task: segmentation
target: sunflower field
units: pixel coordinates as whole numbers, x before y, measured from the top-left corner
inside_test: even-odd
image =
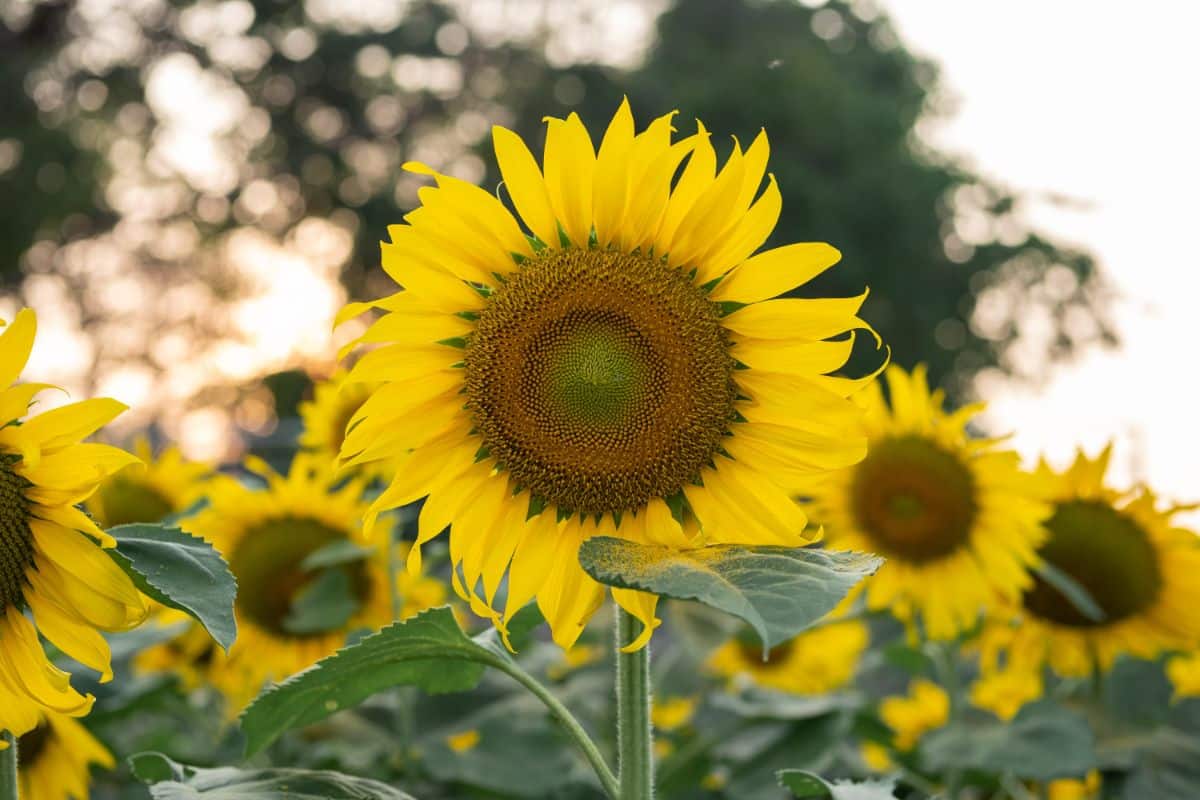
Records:
[[[989,423],[985,371],[1022,373],[1021,315],[1049,303],[1045,369],[1085,348],[1117,345],[1106,281],[1089,254],[1058,245],[1019,219],[1020,198],[914,139],[919,121],[936,110],[936,69],[907,52],[875,4],[724,0],[645,6],[644,50],[611,64],[599,6],[571,23],[574,4],[544,4],[537,34],[519,32],[538,4],[504,3],[143,2],[0,0],[1,178],[6,246],[0,376],[0,800],[653,800],[1194,800],[1200,796],[1200,542],[1195,505],[1127,474],[1114,446],[1078,447],[1070,460],[1031,456]],[[997,233],[971,243],[953,233],[956,197]],[[996,286],[1017,294],[997,329],[977,321]],[[189,111],[208,126],[202,142],[182,124]],[[719,76],[694,59],[728,52]]]

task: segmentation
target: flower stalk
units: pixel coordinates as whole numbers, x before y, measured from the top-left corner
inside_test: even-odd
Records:
[[[641,622],[618,606],[616,610],[616,684],[618,715],[618,760],[619,800],[652,800],[654,793],[654,768],[652,740],[649,644],[633,653],[622,652],[620,648],[636,638]]]
[[[3,740],[8,745],[0,754],[0,800],[18,800],[18,742],[11,732],[6,730],[3,734]]]

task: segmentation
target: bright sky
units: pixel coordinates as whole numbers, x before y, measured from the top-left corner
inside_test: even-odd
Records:
[[[987,425],[994,431],[1014,431],[1016,447],[1029,457],[1045,451],[1056,464],[1068,459],[1077,442],[1094,451],[1111,436],[1119,439],[1114,462],[1121,475],[1143,479],[1178,500],[1200,500],[1199,382],[1192,368],[1200,289],[1200,248],[1195,243],[1200,214],[1200,119],[1195,82],[1200,73],[1200,4],[1184,0],[1144,0],[1138,3],[1099,3],[1086,0],[1009,0],[989,3],[936,0],[884,0],[904,42],[942,64],[945,80],[960,102],[957,115],[936,133],[936,142],[969,158],[982,172],[1020,190],[1064,194],[1087,205],[1069,210],[1041,203],[1030,211],[1035,224],[1058,238],[1090,248],[1123,296],[1117,319],[1125,342],[1118,352],[1095,352],[1058,371],[1046,387],[979,387],[992,402]]]

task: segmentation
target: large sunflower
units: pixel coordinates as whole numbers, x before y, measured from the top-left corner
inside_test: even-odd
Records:
[[[1041,524],[1049,509],[1037,496],[1033,478],[1020,470],[1016,453],[998,449],[993,441],[969,438],[965,427],[980,406],[967,406],[953,413],[944,412],[942,392],[929,390],[923,367],[909,374],[895,366],[887,368],[890,408],[877,383],[864,392],[869,453],[861,463],[813,482],[808,489],[814,516],[825,526],[830,546],[878,553],[887,559],[865,587],[868,607],[891,610],[903,618],[920,617],[930,638],[948,638],[977,622],[980,612],[1003,598],[1013,599],[1032,584],[1028,569],[1035,561],[1035,549],[1045,536]]]
[[[36,332],[36,316],[25,308],[0,336],[0,727],[18,736],[36,728],[43,709],[81,717],[90,709],[93,697],[80,695],[69,684],[70,675],[54,666],[45,654],[38,634],[80,663],[101,673],[101,680],[111,680],[110,649],[98,630],[117,631],[135,627],[147,614],[146,602],[123,571],[100,549],[116,543],[76,506],[92,493],[100,481],[137,460],[133,455],[106,445],[80,442],[126,408],[114,400],[98,399],[72,403],[23,420],[36,393],[51,387],[41,384],[12,385],[27,362]]]
[[[156,654],[142,656],[141,666],[175,664],[187,678],[200,672],[230,699],[231,710],[237,710],[268,681],[283,679],[337,650],[354,630],[380,627],[393,619],[387,556],[388,536],[382,536],[359,557],[347,559],[328,548],[339,543],[362,544],[361,521],[366,509],[361,478],[336,484],[331,462],[300,453],[285,476],[255,458],[246,465],[265,480],[266,488],[258,489],[230,479],[213,482],[209,505],[184,523],[185,529],[206,539],[224,555],[239,585],[235,606],[239,633],[227,658],[219,650],[198,648],[196,637],[165,643]],[[405,617],[443,601],[446,590],[434,579],[404,575],[398,590],[404,602],[399,615]],[[307,592],[316,591],[321,581],[343,611],[323,619],[305,621],[295,615]],[[321,549],[327,557],[317,563],[305,560]]]
[[[773,648],[764,660],[761,643],[749,634],[731,639],[716,650],[708,660],[709,669],[735,681],[745,678],[760,686],[797,694],[819,694],[833,691],[846,685],[853,678],[861,655],[869,643],[869,629],[865,623],[855,620],[825,623]]]
[[[1104,482],[1111,451],[1108,447],[1094,460],[1079,452],[1070,468],[1058,474],[1042,461],[1036,474],[1053,496],[1053,514],[1045,524],[1050,534],[1037,553],[1051,569],[1070,578],[1090,596],[1101,614],[1085,614],[1051,582],[1039,576],[1019,599],[1017,612],[990,625],[983,635],[985,669],[994,669],[1000,657],[1006,654],[1008,669],[1038,668],[1047,663],[1062,676],[1084,676],[1109,667],[1121,653],[1150,659],[1167,650],[1191,650],[1200,645],[1200,538],[1192,531],[1181,528],[1172,521],[1176,509],[1159,509],[1156,496],[1144,487],[1128,492],[1116,491]]]
[[[140,437],[135,443],[134,452],[146,464],[144,468],[136,466],[125,469],[105,480],[87,502],[86,508],[103,528],[132,523],[154,523],[186,510],[203,497],[205,484],[213,474],[212,468],[206,464],[187,461],[177,447],[168,447],[155,457],[148,440]]]
[[[560,646],[570,646],[604,598],[604,590],[581,570],[576,555],[583,539],[600,534],[682,548],[718,543],[801,545],[814,538],[791,492],[801,478],[857,462],[865,453],[857,406],[847,398],[862,383],[828,376],[847,362],[865,295],[844,299],[773,299],[836,263],[839,252],[821,243],[792,244],[753,255],[773,231],[782,200],[772,176],[761,191],[769,150],[763,133],[744,152],[738,144],[720,170],[706,130],[672,143],[671,114],[638,133],[628,103],[621,104],[597,150],[578,116],[549,120],[542,166],[513,132],[496,126],[492,132],[501,174],[517,215],[488,192],[415,163],[406,168],[436,178],[383,246],[383,268],[405,290],[373,303],[353,304],[340,315],[344,320],[376,305],[387,312],[357,341],[384,345],[362,356],[348,380],[382,383],[351,420],[341,459],[351,465],[387,458],[407,459],[367,517],[426,496],[411,562],[419,564],[420,546],[448,527],[458,591],[500,626],[535,596]],[[655,596],[615,589],[615,600],[645,624],[639,647],[655,625]],[[492,609],[504,574],[510,576],[503,615]]]
[[[86,800],[89,796],[90,769],[93,764],[110,770],[116,765],[112,754],[78,722],[68,716],[47,711],[35,728],[20,736],[18,743],[18,762],[19,792],[21,800]]]

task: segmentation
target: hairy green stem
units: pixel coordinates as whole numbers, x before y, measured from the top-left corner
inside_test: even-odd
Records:
[[[654,793],[654,765],[652,747],[650,672],[650,657],[648,645],[633,653],[622,653],[619,648],[635,640],[641,628],[641,622],[617,606],[616,611],[616,654],[617,670],[616,685],[618,716],[619,800],[652,800]]]
[[[604,759],[597,746],[583,727],[565,706],[544,686],[510,660],[497,657],[489,665],[506,673],[534,695],[543,703],[581,750],[596,774],[606,794],[614,800],[623,800],[625,796],[618,793],[618,780]]]
[[[3,740],[9,745],[4,751],[0,751],[0,800],[18,800],[18,741],[7,729],[3,734]]]

